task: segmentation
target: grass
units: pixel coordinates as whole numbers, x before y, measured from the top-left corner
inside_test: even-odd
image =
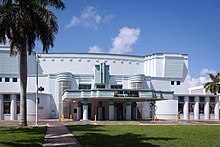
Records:
[[[42,146],[44,139],[44,138],[46,131],[46,127],[41,127],[25,128],[7,127],[0,127],[0,146],[3,147],[20,147],[18,146],[27,147],[38,147]]]
[[[84,126],[77,125],[79,126],[66,126],[73,134],[80,143],[84,146],[98,147],[107,146],[132,146],[130,147],[139,146],[164,146],[171,147],[169,146],[191,147],[215,147],[220,145],[220,126],[200,125],[149,125],[145,126],[141,125],[117,125],[95,126],[90,125]]]

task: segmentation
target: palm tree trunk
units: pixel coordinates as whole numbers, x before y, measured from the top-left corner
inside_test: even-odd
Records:
[[[27,52],[25,48],[20,50],[20,117],[19,126],[27,126],[27,101],[26,97],[27,81]]]

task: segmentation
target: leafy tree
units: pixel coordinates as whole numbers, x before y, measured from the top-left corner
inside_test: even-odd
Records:
[[[12,55],[20,54],[20,110],[21,118],[19,124],[21,126],[27,126],[27,112],[26,99],[27,77],[27,55],[30,55],[35,46],[35,39],[40,40],[43,46],[43,51],[47,53],[50,47],[54,46],[55,35],[58,31],[58,25],[57,18],[54,14],[49,8],[53,7],[63,10],[65,6],[61,0],[0,0],[0,43],[6,43],[6,38],[10,39],[9,40],[11,56]]]
[[[211,81],[206,83],[204,86],[204,87],[207,93],[208,90],[209,91],[215,95],[218,93],[220,93],[220,73],[218,73],[215,75],[214,75],[210,73],[209,76],[211,80]]]

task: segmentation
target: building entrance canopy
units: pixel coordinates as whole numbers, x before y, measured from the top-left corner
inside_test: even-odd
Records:
[[[62,95],[62,101],[68,101],[84,99],[110,99],[114,100],[119,99],[132,99],[137,101],[156,100],[169,99],[173,99],[174,95],[175,94],[171,91],[163,91],[147,90],[143,90],[125,89],[93,89],[91,90],[65,90]]]

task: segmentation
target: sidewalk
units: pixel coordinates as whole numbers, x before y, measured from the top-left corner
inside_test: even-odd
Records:
[[[50,125],[47,129],[46,135],[45,137],[43,146],[46,147],[50,146],[69,147],[82,147],[82,146],[73,136],[69,131],[64,125]]]

